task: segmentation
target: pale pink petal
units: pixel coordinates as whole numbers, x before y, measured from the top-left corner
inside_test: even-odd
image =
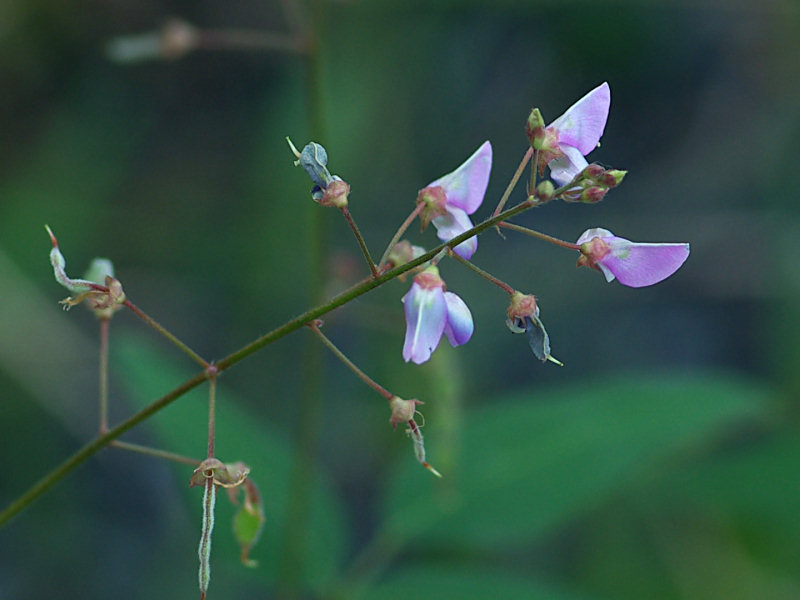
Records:
[[[410,360],[417,364],[421,364],[428,360],[440,341],[447,319],[447,308],[442,287],[424,289],[415,282],[408,293],[402,298],[406,320],[406,333],[403,350],[403,357],[406,362]]]
[[[549,128],[555,129],[558,133],[559,145],[564,144],[577,148],[584,156],[592,151],[597,145],[602,135],[606,123],[610,105],[610,89],[607,83],[603,83],[588,93],[574,104],[562,115],[550,124]]]
[[[623,284],[627,286],[636,288],[652,285],[665,279],[677,271],[689,256],[690,248],[689,243],[636,243],[620,238],[613,237],[605,240],[612,250],[599,261],[598,265],[604,272],[609,282],[609,272]]]
[[[470,215],[479,207],[483,200],[490,175],[492,160],[492,148],[490,142],[486,141],[480,146],[476,152],[454,171],[436,180],[426,187],[441,186],[445,191],[447,204],[461,209]]]
[[[447,206],[447,214],[435,218],[431,221],[436,228],[439,239],[445,242],[472,228],[473,224],[466,212],[458,208]],[[476,250],[478,244],[476,235],[457,245],[454,250],[458,255],[467,260],[469,260]]]
[[[457,295],[451,292],[444,292],[444,296],[447,308],[447,322],[445,326],[444,332],[451,346],[455,347],[464,344],[470,339],[474,330],[474,326],[471,313],[465,302]]]
[[[589,164],[578,149],[571,146],[567,146],[559,145],[564,155],[549,162],[548,165],[550,169],[552,179],[560,186],[565,185],[574,179]]]
[[[580,236],[576,242],[577,245],[581,245],[595,238],[599,238],[603,239],[605,238],[616,237],[609,230],[602,228],[592,228],[587,230]]]

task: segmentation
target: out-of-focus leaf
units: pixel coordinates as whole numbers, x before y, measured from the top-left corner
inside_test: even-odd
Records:
[[[292,446],[287,438],[274,430],[272,424],[247,413],[227,389],[222,378],[217,390],[216,453],[224,462],[243,460],[251,469],[249,478],[260,484],[266,520],[261,541],[255,552],[256,558],[264,568],[258,571],[272,581],[276,578],[275,570],[278,565],[292,460]],[[307,541],[306,582],[312,589],[326,584],[337,571],[348,543],[341,504],[331,488],[323,479],[316,483],[312,498],[310,532]],[[150,345],[126,338],[122,343],[116,340],[115,362],[128,393],[139,407],[145,406],[192,375],[193,370],[178,367]],[[150,420],[149,427],[156,432],[165,450],[203,459],[207,442],[207,402],[203,387],[174,402]],[[229,526],[222,527],[224,502],[218,502],[218,527],[214,534],[213,564],[231,563],[230,569],[239,569],[240,550]],[[187,486],[187,501],[200,510],[200,496]],[[181,481],[188,481],[192,467],[179,467]],[[214,573],[212,588],[223,578]]]
[[[603,502],[644,475],[650,476],[664,464],[659,461],[715,436],[732,423],[757,416],[762,411],[766,392],[742,381],[722,378],[640,378],[525,392],[495,400],[489,407],[471,412],[465,419],[458,472],[444,474],[442,482],[425,480],[427,474],[409,461],[397,470],[384,506],[389,530],[401,536],[420,536],[423,544],[469,546],[483,549],[492,545],[513,545],[537,538]],[[436,461],[436,422],[428,422],[426,430],[430,460]]]
[[[427,600],[484,600],[488,598],[539,600],[589,600],[592,596],[560,589],[556,586],[540,582],[533,578],[505,573],[490,568],[456,567],[425,565],[406,569],[392,576],[358,596],[358,600],[405,600],[409,598],[423,598]]]
[[[700,513],[739,532],[742,541],[760,562],[769,561],[785,567],[793,566],[800,549],[800,520],[797,515],[800,504],[800,480],[793,475],[800,472],[800,440],[795,429],[779,432],[740,444],[737,449],[709,456],[666,474],[645,489],[649,511],[664,511],[683,506]]]
[[[257,566],[257,562],[249,558],[250,550],[259,539],[265,519],[261,497],[259,492],[252,480],[246,480],[242,486],[243,498],[239,509],[235,514],[233,527],[236,538],[241,548],[241,560],[244,565],[252,567]],[[238,489],[231,489],[228,494],[234,499],[238,494]]]

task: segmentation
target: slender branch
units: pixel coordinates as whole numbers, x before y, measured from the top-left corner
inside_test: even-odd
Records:
[[[580,245],[573,243],[564,241],[554,237],[516,224],[505,222],[500,222],[499,226],[516,231],[559,246],[562,247],[573,250],[580,250]]]
[[[309,328],[317,335],[324,345],[358,377],[365,383],[376,391],[389,401],[395,396],[373,380],[360,369],[321,331],[317,322],[308,323]]]
[[[513,287],[473,264],[472,262],[463,258],[456,253],[451,251],[449,255],[471,270],[499,287],[511,295],[513,295],[515,291]]]
[[[127,299],[126,299],[123,304],[135,314],[167,339],[196,362],[206,369],[210,363],[201,357],[173,334],[168,330]]]
[[[499,214],[489,218],[479,224],[403,265],[394,268],[377,277],[357,284],[328,301],[301,314],[244,346],[216,363],[217,372],[220,373],[266,346],[282,338],[312,321],[430,260],[445,249],[453,247],[493,226],[532,208],[530,204],[523,202]],[[186,381],[142,410],[84,446],[37,482],[0,513],[0,528],[71,471],[123,433],[131,429],[205,381],[209,377],[204,370]]]
[[[99,422],[98,433],[101,435],[108,431],[108,343],[110,318],[100,318],[100,325],[99,377]]]
[[[535,193],[537,182],[539,155],[539,150],[534,150],[532,159],[531,160],[530,170],[531,172],[530,179],[528,187],[528,194],[531,195]]]
[[[373,277],[377,277],[379,273],[375,263],[372,258],[367,247],[364,239],[361,233],[347,207],[346,206],[341,209],[341,211],[354,234],[372,274]]]
[[[206,371],[208,372],[209,386],[208,433],[207,458],[213,458],[215,455],[215,427],[216,421],[215,417],[216,403],[216,369],[212,366]]]
[[[522,159],[519,165],[502,196],[492,216],[497,216],[503,209],[511,193],[516,186],[529,159],[530,159],[534,149],[530,146]]]
[[[137,444],[126,442],[119,440],[112,440],[108,446],[138,453],[168,460],[175,462],[196,466],[200,465],[201,461],[166,451]]]
[[[379,266],[383,266],[395,245],[397,244],[402,236],[414,220],[420,213],[425,205],[421,201],[400,226],[387,246],[379,262]]]

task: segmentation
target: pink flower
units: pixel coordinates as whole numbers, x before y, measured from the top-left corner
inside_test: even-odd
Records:
[[[579,100],[545,129],[545,138],[541,150],[540,160],[542,165],[547,164],[551,172],[551,178],[562,186],[568,183],[589,164],[584,157],[598,145],[606,123],[610,105],[610,88],[605,82]]]
[[[677,271],[687,258],[690,252],[689,243],[639,243],[615,236],[608,229],[594,228],[584,232],[577,241],[582,255],[578,261],[578,266],[588,266],[601,271],[609,282],[616,278],[624,285],[636,288],[652,285],[665,279]]]
[[[406,362],[410,360],[417,364],[426,362],[438,345],[443,332],[453,347],[464,344],[470,339],[474,329],[472,316],[467,306],[460,297],[453,293],[445,291],[445,285],[439,274],[437,266],[430,266],[416,276],[408,293],[402,298],[407,326],[403,352],[403,357]]]
[[[486,141],[460,166],[454,171],[434,181],[420,191],[417,202],[422,202],[426,204],[420,216],[424,229],[431,221],[436,228],[439,240],[446,241],[474,227],[469,217],[482,203],[487,187],[491,169],[492,157],[492,148],[490,142]],[[477,248],[477,237],[473,237],[456,246],[454,250],[458,255],[469,260]]]

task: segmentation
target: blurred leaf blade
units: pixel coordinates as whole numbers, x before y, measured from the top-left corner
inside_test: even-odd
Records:
[[[727,426],[745,419],[760,418],[768,392],[755,386],[723,377],[665,379],[635,378],[564,387],[533,393],[517,393],[467,415],[463,432],[461,465],[458,473],[446,474],[441,485],[426,481],[408,467],[400,468],[391,485],[385,507],[390,527],[410,536],[416,535],[435,544],[464,545],[482,548],[492,544],[513,545],[540,537],[600,504],[672,455],[714,437]],[[427,424],[427,441],[434,449],[435,423]]]

